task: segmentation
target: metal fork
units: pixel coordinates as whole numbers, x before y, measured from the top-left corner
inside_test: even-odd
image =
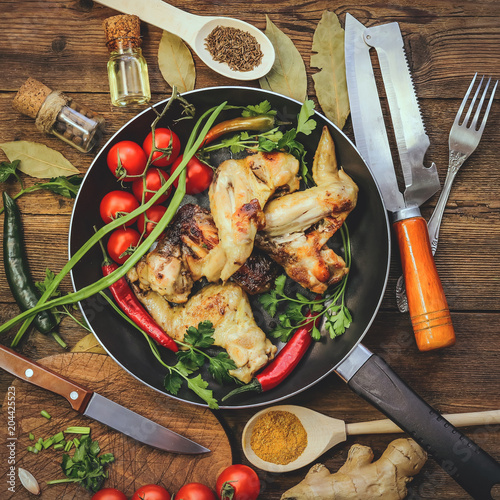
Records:
[[[456,116],[449,135],[449,166],[443,188],[433,213],[428,222],[428,229],[432,253],[434,255],[437,248],[440,225],[453,182],[457,173],[464,162],[476,149],[482,136],[498,84],[498,80],[494,86],[481,122],[478,129],[478,122],[490,83],[491,77],[487,82],[481,96],[474,115],[471,122],[472,111],[483,85],[484,77],[482,77],[471,101],[466,114],[462,121],[462,116],[470,94],[474,86],[477,76],[477,72],[473,78]],[[408,305],[403,275],[399,277],[396,287],[396,299],[399,312],[408,312]]]

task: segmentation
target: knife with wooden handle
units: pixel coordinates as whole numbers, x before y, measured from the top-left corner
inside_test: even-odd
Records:
[[[65,398],[70,404],[74,410],[83,415],[96,420],[136,440],[156,448],[173,453],[186,454],[197,454],[206,453],[210,450],[130,410],[52,371],[0,344],[0,368],[20,379],[57,394]]]
[[[441,188],[435,164],[425,168],[423,160],[430,143],[424,128],[404,51],[403,41],[398,24],[393,23],[367,28],[350,14],[346,14],[345,33],[345,51],[346,75],[356,147],[365,160],[379,187],[386,209],[392,213],[392,222],[399,245],[411,320],[418,348],[423,351],[452,346],[455,342],[455,335],[447,302],[431,251],[426,222],[421,216],[419,206]],[[405,185],[404,193],[400,193],[370,54],[371,48],[376,50],[383,80]]]

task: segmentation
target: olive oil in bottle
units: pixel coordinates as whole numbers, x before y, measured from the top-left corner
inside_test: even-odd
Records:
[[[142,54],[140,34],[140,21],[137,16],[129,15],[118,15],[105,20],[104,25],[110,57],[107,65],[112,105],[121,107],[133,104],[146,104],[150,101],[151,97],[147,64]]]

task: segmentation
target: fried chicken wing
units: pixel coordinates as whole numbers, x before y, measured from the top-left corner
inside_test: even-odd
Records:
[[[232,159],[224,162],[218,167],[209,190],[210,207],[220,238],[219,248],[212,252],[205,266],[205,271],[212,282],[219,276],[224,282],[235,273],[246,261],[252,252],[255,236],[258,230],[263,228],[265,223],[263,208],[272,195],[278,190],[282,192],[293,192],[299,188],[298,172],[299,163],[292,155],[285,153],[259,153],[237,160]]]
[[[288,275],[302,286],[316,293],[324,293],[329,286],[339,281],[348,271],[344,260],[329,248],[326,244],[331,237],[341,226],[350,212],[354,209],[357,200],[358,188],[354,182],[343,170],[338,168],[333,139],[325,126],[313,162],[313,178],[317,185],[309,189],[289,194],[271,201],[265,207],[265,227],[257,234],[256,245],[267,253],[279,264],[283,267]]]
[[[208,285],[194,295],[182,306],[171,307],[165,299],[154,291],[144,291],[133,284],[134,290],[137,296],[155,320],[171,337],[177,340],[183,340],[187,328],[198,325],[202,321],[210,321],[214,329],[214,345],[224,348],[235,363],[236,369],[230,370],[230,374],[245,383],[249,382],[257,370],[263,367],[275,356],[277,349],[267,338],[265,334],[257,325],[254,319],[249,301],[247,296],[239,285],[232,283],[221,285]]]

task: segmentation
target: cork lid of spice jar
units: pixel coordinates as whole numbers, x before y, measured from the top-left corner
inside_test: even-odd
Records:
[[[130,48],[137,48],[141,46],[140,29],[140,20],[138,16],[132,15],[117,15],[104,20],[103,25],[107,42],[106,43],[110,52],[114,51],[122,47],[126,42],[126,46]]]
[[[36,118],[41,107],[48,95],[52,93],[51,89],[37,80],[30,77],[26,81],[20,88],[15,97],[12,106],[18,111],[36,120]]]

